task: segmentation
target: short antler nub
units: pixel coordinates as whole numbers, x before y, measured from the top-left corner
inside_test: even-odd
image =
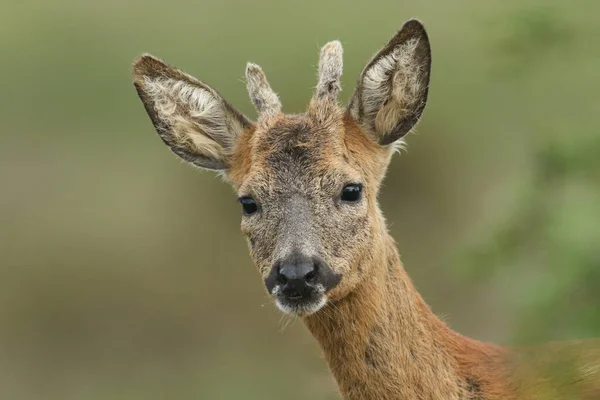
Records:
[[[340,41],[335,40],[328,43],[321,49],[318,74],[318,84],[316,90],[316,95],[318,99],[328,98],[334,101],[341,90],[341,85],[340,81],[343,67],[343,49]]]
[[[251,100],[259,114],[259,118],[263,115],[273,115],[279,113],[281,110],[281,104],[277,95],[270,86],[262,69],[258,65],[248,62],[246,70],[247,87]]]

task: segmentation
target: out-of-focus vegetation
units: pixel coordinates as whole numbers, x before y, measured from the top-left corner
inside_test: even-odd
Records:
[[[336,399],[334,386],[315,343],[298,322],[286,320],[270,305],[238,229],[240,211],[231,190],[211,173],[197,171],[176,160],[157,138],[131,84],[130,64],[141,52],[150,52],[210,83],[245,113],[254,116],[241,79],[246,61],[261,63],[288,112],[301,112],[312,93],[319,45],[338,37],[345,45],[344,101],[349,97],[358,74],[371,55],[410,17],[419,16],[429,29],[434,59],[429,105],[417,134],[408,137],[409,151],[394,160],[380,199],[407,269],[426,299],[458,331],[485,340],[514,344],[600,336],[600,100],[599,1],[509,0],[501,2],[443,1],[305,2],[253,1],[35,1],[0,4],[0,89],[0,191],[0,399],[278,399]]]

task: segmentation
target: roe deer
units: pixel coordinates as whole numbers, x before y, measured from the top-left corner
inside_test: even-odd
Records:
[[[560,347],[560,351],[521,352],[473,340],[454,332],[431,311],[408,278],[377,202],[377,194],[392,155],[420,118],[427,100],[431,61],[429,40],[422,23],[410,19],[364,68],[348,108],[339,107],[337,99],[342,71],[342,45],[335,40],[321,49],[316,90],[304,115],[283,115],[280,102],[258,65],[248,64],[246,72],[248,93],[259,114],[257,123],[248,120],[209,86],[151,56],[144,55],[133,65],[134,85],[160,137],[176,155],[198,167],[220,172],[236,191],[243,210],[241,228],[247,239],[250,252],[268,291],[281,311],[298,315],[321,346],[344,399],[600,399],[600,354],[596,347],[577,342]],[[572,372],[562,373],[565,362]]]

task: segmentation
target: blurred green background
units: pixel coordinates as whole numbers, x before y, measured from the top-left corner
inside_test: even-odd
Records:
[[[282,99],[285,112],[303,112],[314,86],[319,45],[337,38],[345,45],[344,101],[349,97],[361,68],[409,17],[418,16],[428,27],[433,50],[433,70],[429,105],[417,133],[408,138],[408,152],[394,159],[380,199],[408,271],[431,307],[461,333],[505,344],[532,344],[552,340],[600,336],[600,78],[599,22],[600,2],[544,0],[464,1],[241,1],[7,1],[0,3],[0,120],[0,399],[336,399],[335,388],[318,348],[301,323],[281,316],[268,300],[239,231],[240,209],[230,188],[211,173],[197,171],[177,160],[159,140],[131,84],[130,65],[137,56],[148,51],[209,83],[246,114],[255,117],[242,78],[246,61],[259,62]]]

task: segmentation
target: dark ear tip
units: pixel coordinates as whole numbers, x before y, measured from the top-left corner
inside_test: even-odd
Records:
[[[151,55],[146,53],[141,56],[134,62],[132,70],[135,81],[138,82],[145,76],[150,77],[154,77],[159,75],[163,75],[164,71],[169,68],[167,64],[161,60]]]
[[[401,32],[408,32],[413,35],[420,36],[427,36],[425,27],[421,21],[415,18],[413,18],[405,22],[401,29]]]

